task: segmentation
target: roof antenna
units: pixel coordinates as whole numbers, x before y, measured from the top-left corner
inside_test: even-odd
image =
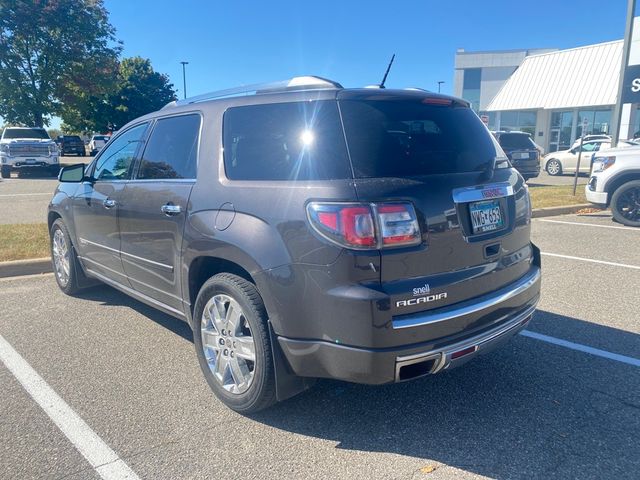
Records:
[[[386,70],[383,78],[381,84],[380,82],[379,88],[384,89],[385,87],[385,83],[389,72],[394,60],[395,56],[395,54],[393,54],[390,61],[388,66]]]

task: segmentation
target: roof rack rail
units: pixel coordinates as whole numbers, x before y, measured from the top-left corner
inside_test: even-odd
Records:
[[[342,85],[337,82],[317,76],[299,76],[286,80],[266,83],[254,84],[222,90],[210,92],[205,94],[171,102],[162,108],[168,108],[176,106],[181,106],[221,98],[253,94],[274,93],[284,91],[299,91],[315,89],[343,89]]]

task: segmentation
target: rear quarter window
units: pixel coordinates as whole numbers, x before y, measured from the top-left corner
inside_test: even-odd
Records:
[[[477,172],[492,167],[496,157],[504,155],[495,140],[474,112],[470,108],[448,105],[430,105],[415,99],[392,99],[388,100],[340,100],[340,106],[355,176],[360,178],[383,177],[406,177],[439,174]]]
[[[225,112],[223,122],[224,160],[226,177],[233,180],[323,180],[352,178],[336,101],[311,101],[232,107]]]

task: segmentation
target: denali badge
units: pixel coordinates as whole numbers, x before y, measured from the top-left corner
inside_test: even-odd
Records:
[[[428,294],[430,293],[430,288],[429,284],[425,284],[424,286],[416,288],[413,288],[413,296]]]
[[[401,300],[396,302],[396,307],[401,307],[412,306],[417,305],[423,303],[427,303],[447,298],[447,292],[442,292],[442,293],[431,295],[429,295],[417,298],[413,298],[406,300]]]

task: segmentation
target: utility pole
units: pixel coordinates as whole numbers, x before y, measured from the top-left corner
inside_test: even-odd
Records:
[[[438,93],[441,93],[441,84],[446,83],[443,81],[439,81],[437,82],[438,86]]]
[[[181,61],[183,73],[183,98],[186,98],[187,96],[186,85],[186,65],[190,62],[185,61]]]
[[[622,114],[624,79],[625,74],[629,60],[630,49],[632,37],[633,21],[635,13],[636,0],[628,0],[627,7],[627,14],[623,50],[618,87],[616,103],[614,108],[612,117],[611,146],[616,148],[620,131]]]

